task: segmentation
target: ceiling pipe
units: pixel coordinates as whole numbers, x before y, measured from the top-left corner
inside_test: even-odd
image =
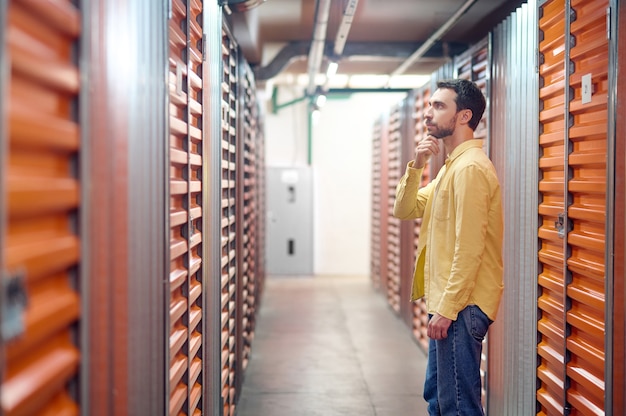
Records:
[[[326,40],[326,35],[330,9],[331,0],[317,0],[315,18],[314,31],[308,58],[308,68],[309,82],[307,90],[307,95],[311,95],[316,91],[315,77],[320,71],[322,60],[324,53],[324,48]]]
[[[477,0],[468,0],[462,5],[460,9],[434,33],[405,61],[396,69],[390,74],[390,78],[395,75],[399,75],[405,72],[412,64],[423,56],[433,44],[441,38],[453,25],[457,23],[460,19]]]
[[[338,30],[335,40],[334,48],[333,52],[335,58],[338,58],[343,52],[344,47],[349,33],[359,0],[350,0],[344,11]]]
[[[337,71],[339,58],[342,56],[344,49],[356,10],[358,4],[358,0],[349,0],[345,10],[344,10],[338,30],[335,39],[333,54],[329,63],[329,68],[327,69],[325,82],[321,89],[324,91],[328,91],[331,79]]]
[[[422,42],[349,42],[343,49],[341,57],[346,58],[359,57],[391,59],[396,59],[401,62],[409,57],[415,50],[421,46]],[[256,81],[265,81],[278,75],[294,61],[306,59],[310,48],[310,41],[293,41],[283,47],[275,57],[265,66],[257,66],[253,68]],[[457,42],[449,43],[435,42],[422,57],[429,58],[443,58],[457,55],[467,50],[469,45]],[[327,41],[325,47],[324,55],[332,56],[334,45]]]

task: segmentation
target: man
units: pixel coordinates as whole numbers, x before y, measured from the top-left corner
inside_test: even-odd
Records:
[[[427,330],[430,341],[424,393],[430,415],[482,415],[480,367],[482,342],[490,325],[495,318],[503,291],[502,240],[503,226],[500,187],[493,165],[482,149],[482,141],[473,138],[486,106],[485,99],[479,88],[472,82],[460,79],[439,82],[424,114],[425,124],[429,135],[417,144],[414,160],[410,161],[396,191],[394,215],[401,219],[423,218],[419,240],[413,285],[412,302],[425,295],[430,319]],[[420,189],[422,170],[431,156],[439,154],[443,150],[447,156],[445,164],[432,182]]]

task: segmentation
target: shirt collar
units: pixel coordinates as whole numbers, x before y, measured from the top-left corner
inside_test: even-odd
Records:
[[[471,148],[482,148],[483,144],[483,139],[471,139],[466,141],[465,141],[456,147],[451,154],[449,154],[445,161],[446,166],[447,166],[464,152]]]

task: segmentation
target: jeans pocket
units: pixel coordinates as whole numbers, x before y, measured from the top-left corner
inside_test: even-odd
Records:
[[[491,322],[487,316],[477,305],[471,305],[467,307],[470,309],[471,323],[471,333],[474,338],[478,341],[482,342],[486,335]]]

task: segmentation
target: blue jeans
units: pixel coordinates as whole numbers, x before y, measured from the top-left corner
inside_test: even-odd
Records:
[[[452,322],[448,330],[448,337],[441,340],[430,340],[427,366],[424,389],[424,397],[428,404],[428,411],[430,416],[484,416],[481,400],[481,385],[480,370],[482,342],[492,321],[476,305],[469,305],[458,314],[457,320]]]

